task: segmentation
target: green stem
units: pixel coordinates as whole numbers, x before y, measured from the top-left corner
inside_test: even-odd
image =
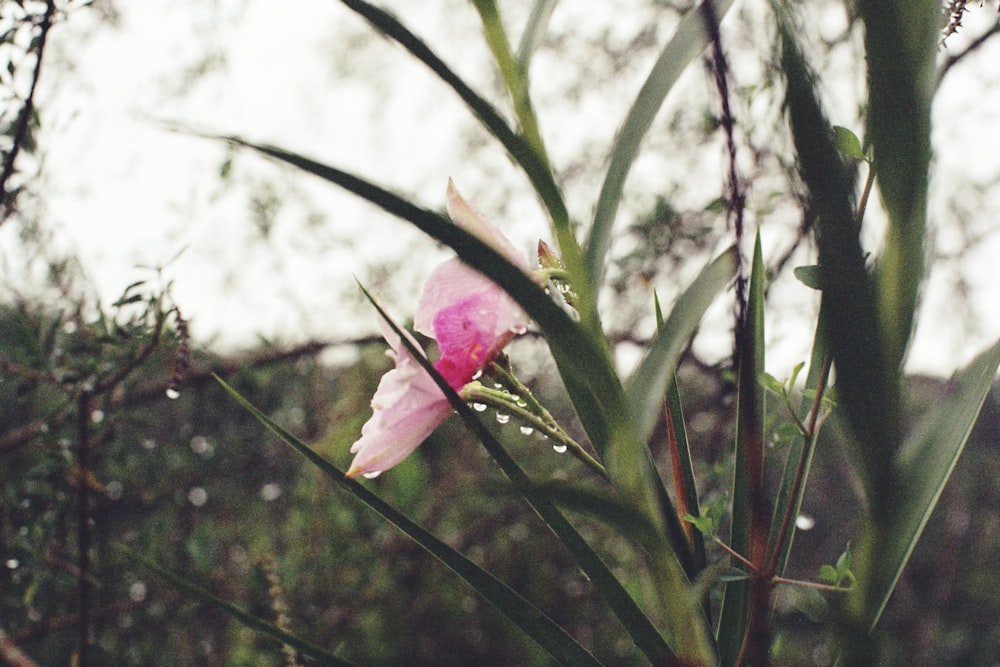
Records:
[[[512,395],[503,390],[489,389],[476,381],[463,388],[461,395],[463,399],[495,408],[501,414],[506,414],[514,417],[548,437],[555,447],[563,446],[570,453],[606,480],[608,475],[603,465],[587,452],[549,417],[537,414],[526,406],[519,405]],[[527,397],[521,397],[522,402],[528,403]]]

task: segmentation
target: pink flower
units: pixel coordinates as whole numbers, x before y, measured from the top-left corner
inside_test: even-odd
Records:
[[[388,354],[395,359],[396,366],[383,376],[372,400],[373,415],[362,428],[362,437],[353,444],[350,451],[356,455],[347,474],[348,478],[363,474],[373,475],[398,464],[428,437],[452,412],[451,405],[433,379],[420,365],[390,326],[380,318],[380,328],[391,349]],[[419,345],[407,334],[411,342],[420,350]]]
[[[510,296],[489,279],[456,258],[439,265],[426,283],[415,317],[415,329],[437,340],[441,356],[434,366],[454,390],[460,391],[517,335],[524,332],[528,323],[527,316]],[[431,376],[425,372],[385,321],[379,322],[397,365],[383,377],[372,401],[373,415],[362,429],[362,436],[350,449],[356,456],[347,473],[349,477],[365,474],[373,476],[399,463],[430,435],[452,412],[451,406]],[[502,233],[466,202],[449,181],[448,194],[448,212],[454,222],[490,245],[522,269],[528,270],[526,258],[515,250]]]

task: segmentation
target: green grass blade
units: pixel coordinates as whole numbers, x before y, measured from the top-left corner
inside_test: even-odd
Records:
[[[701,513],[698,495],[680,391],[675,373],[668,386],[665,405],[669,440],[668,445],[671,450],[672,464],[675,474],[675,492],[677,499],[677,512],[680,519],[686,514],[697,517]],[[688,523],[681,527],[691,547],[691,560],[692,576],[699,574],[705,569],[707,563],[705,548],[704,535]],[[664,326],[664,319],[658,297],[654,290],[654,301],[657,330],[661,331]]]
[[[367,20],[378,31],[396,41],[452,88],[486,129],[502,144],[516,162],[521,166],[549,214],[553,227],[553,232],[562,253],[562,259],[573,279],[580,302],[581,317],[586,326],[596,333],[599,329],[596,308],[596,298],[584,278],[582,252],[573,232],[565,202],[544,153],[539,153],[530,141],[512,130],[495,107],[479,95],[452,70],[420,39],[389,13],[362,0],[341,0],[347,7]]]
[[[675,438],[678,457],[678,467],[680,474],[680,488],[674,490],[680,498],[682,495],[685,501],[683,506],[679,507],[679,512],[689,514],[696,517],[700,515],[700,508],[692,461],[683,412],[683,407],[679,388],[675,377],[668,386],[666,403],[668,407],[671,425]],[[701,532],[693,529],[685,532],[691,542],[693,567],[695,573],[700,573],[707,565],[704,536]]]
[[[591,291],[597,291],[602,283],[607,254],[612,238],[612,229],[626,179],[638,152],[639,147],[668,94],[685,69],[708,45],[709,38],[704,27],[704,13],[698,5],[688,11],[678,25],[673,36],[661,52],[619,130],[610,154],[609,167],[599,195],[593,222],[586,245],[584,262],[585,274],[591,282]],[[715,4],[715,12],[720,22],[732,5],[734,0],[718,0]]]
[[[868,74],[867,138],[872,147],[874,166],[881,198],[888,217],[885,244],[878,266],[879,302],[883,339],[887,349],[887,362],[896,368],[901,367],[910,337],[920,288],[924,275],[928,174],[931,151],[930,121],[932,99],[935,86],[935,64],[940,39],[941,7],[937,3],[902,0],[861,0],[856,4],[865,26],[865,49]]]
[[[759,382],[764,366],[764,291],[766,279],[758,230],[756,237],[747,301],[747,321],[737,341],[740,345],[737,390],[736,444],[732,493],[732,513],[729,546],[759,567],[763,566],[769,529],[766,524],[768,516],[764,511],[764,456],[762,431],[764,404]],[[770,585],[756,578],[726,583],[718,628],[718,641],[722,666],[735,664],[746,633],[756,631],[749,626],[767,609],[760,609],[759,587]],[[748,570],[742,563],[732,563],[733,567]]]
[[[472,0],[480,16],[487,42],[500,70],[501,76],[511,97],[522,135],[540,159],[551,169],[547,154],[539,129],[537,119],[532,107],[530,96],[528,73],[515,58],[510,49],[510,44],[494,0]]]
[[[803,180],[807,186],[817,218],[816,226],[824,333],[836,370],[838,403],[849,424],[850,459],[862,477],[870,508],[885,506],[894,483],[891,459],[898,445],[899,395],[898,369],[888,358],[883,343],[874,281],[865,267],[865,253],[860,243],[852,199],[852,191],[840,158],[833,144],[833,134],[816,97],[812,79],[786,17],[779,15],[782,43],[782,64],[787,81],[786,105]]]
[[[867,597],[871,601],[865,620],[871,628],[878,621],[901,574],[963,450],[1000,365],[1000,342],[996,342],[955,375],[949,383],[948,392],[912,431],[906,439],[895,461],[898,479],[906,481],[898,487],[899,497],[895,504],[896,512],[882,541],[878,559],[872,566],[872,574],[868,584],[871,589]]]
[[[560,192],[546,163],[542,161],[528,143],[510,128],[496,108],[479,95],[452,70],[420,39],[391,14],[363,0],[340,0],[343,4],[369,22],[376,30],[397,42],[453,89],[488,131],[492,133],[523,168],[545,204],[554,222],[568,220],[568,214]]]
[[[647,442],[661,413],[666,389],[677,368],[680,357],[700,323],[707,309],[718,295],[735,278],[736,268],[735,248],[730,248],[709,264],[679,298],[646,354],[626,384],[628,401],[636,422],[636,431],[643,442]]]
[[[426,358],[419,354],[399,327],[389,316],[377,301],[362,287],[363,292],[382,317],[399,336],[412,355],[435,380],[465,424],[477,437],[518,491],[572,554],[580,568],[588,577],[630,634],[637,646],[654,664],[672,656],[672,652],[658,631],[599,557],[547,496],[536,488],[502,445],[484,425],[479,418],[444,381]]]
[[[501,581],[431,534],[392,507],[361,484],[345,476],[344,472],[330,463],[307,444],[298,439],[260,411],[221,378],[215,377],[230,395],[281,440],[305,457],[339,486],[353,495],[434,556],[466,582],[555,658],[564,664],[599,664],[593,656],[547,616]]]
[[[517,63],[523,73],[529,70],[530,62],[537,48],[543,39],[553,12],[558,0],[536,0],[531,13],[522,33],[517,52]]]
[[[288,633],[268,622],[223,599],[216,596],[200,586],[162,566],[121,543],[115,543],[114,547],[136,562],[179,589],[197,598],[202,602],[225,612],[256,632],[266,635],[314,659],[317,664],[325,665],[348,666],[353,664],[336,657],[326,650]]]

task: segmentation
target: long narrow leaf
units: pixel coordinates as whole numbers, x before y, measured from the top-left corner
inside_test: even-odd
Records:
[[[832,132],[816,97],[812,81],[787,16],[779,15],[782,44],[782,63],[787,81],[786,104],[803,180],[808,188],[813,208],[817,215],[816,234],[818,248],[824,334],[836,369],[838,401],[850,427],[851,459],[861,475],[870,507],[885,506],[894,483],[891,460],[898,443],[899,396],[898,369],[887,356],[882,336],[874,283],[865,266],[865,256],[854,219],[852,192],[842,163],[832,141]]]
[[[520,68],[523,72],[527,72],[529,68],[531,59],[538,46],[543,40],[550,19],[558,0],[536,0],[530,16],[522,33],[517,52],[517,61]]]
[[[299,638],[284,631],[272,624],[209,592],[200,586],[160,565],[123,544],[117,542],[114,547],[136,562],[179,589],[197,598],[207,604],[223,611],[255,631],[268,636],[313,658],[319,665],[350,665],[351,663],[338,658],[324,649]]]
[[[564,664],[599,664],[589,652],[581,646],[556,623],[505,584],[399,512],[358,482],[346,477],[344,473],[325,459],[307,444],[298,439],[264,414],[223,380],[216,377],[228,393],[265,426],[284,442],[305,457],[338,485],[353,495],[434,556],[466,582],[555,658]]]
[[[730,248],[707,266],[678,299],[645,356],[627,382],[626,387],[630,405],[636,421],[636,431],[643,442],[648,441],[661,412],[666,389],[677,368],[680,357],[700,323],[707,309],[718,295],[736,276],[736,248]]]
[[[758,230],[754,249],[747,303],[747,321],[739,324],[738,353],[736,441],[732,495],[732,513],[729,546],[762,569],[769,531],[766,523],[767,515],[764,511],[764,457],[762,432],[764,404],[759,385],[764,363],[764,301],[765,273]],[[761,625],[766,617],[767,596],[766,588],[769,584],[760,580],[760,575],[726,584],[718,629],[718,639],[721,664],[725,666],[735,664],[746,636],[758,651],[767,649],[761,646]],[[737,563],[735,567],[746,570],[744,565]]]
[[[888,219],[884,247],[879,262],[879,303],[883,340],[887,350],[887,363],[896,368],[901,367],[911,332],[919,291],[924,275],[928,170],[931,152],[930,119],[935,77],[935,62],[939,49],[941,9],[937,3],[906,0],[859,0],[857,6],[865,27],[865,60],[868,70],[867,126],[879,188]]]
[[[686,515],[700,516],[699,501],[680,392],[675,372],[669,384],[664,407],[668,437],[668,448],[670,449],[677,501],[677,513],[680,520]],[[704,570],[707,564],[704,535],[689,523],[684,523],[683,532],[691,548],[691,577],[697,576]],[[664,318],[658,297],[654,290],[654,301],[657,330],[661,331],[664,326]]]
[[[532,148],[540,160],[549,165],[547,153],[539,130],[537,118],[531,105],[528,72],[520,64],[511,51],[509,42],[495,0],[472,0],[480,16],[487,42],[500,70],[502,78],[511,97],[522,135]]]
[[[866,621],[872,628],[878,620],[929,519],[967,441],[1000,365],[1000,342],[996,342],[955,375],[949,383],[947,393],[912,431],[896,459],[897,478],[906,482],[899,487],[900,496],[895,504],[896,510],[887,533],[870,581],[872,605],[866,610]]]
[[[599,195],[594,218],[585,249],[585,270],[595,293],[602,283],[607,253],[611,243],[614,220],[626,179],[638,152],[639,147],[670,90],[690,63],[710,42],[704,26],[704,13],[699,5],[689,10],[679,23],[673,36],[661,52],[620,128],[610,155],[609,167]],[[734,0],[720,0],[715,3],[715,13],[720,22],[732,5]]]

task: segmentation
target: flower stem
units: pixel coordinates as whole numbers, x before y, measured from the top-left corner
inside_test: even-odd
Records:
[[[463,388],[461,395],[465,400],[484,404],[494,408],[504,414],[509,414],[542,433],[552,441],[554,447],[564,446],[566,450],[598,474],[607,479],[607,472],[603,465],[562,429],[547,410],[538,403],[529,390],[507,371],[494,362],[489,369],[490,374],[506,389],[493,389],[485,387],[479,382],[470,383]]]

